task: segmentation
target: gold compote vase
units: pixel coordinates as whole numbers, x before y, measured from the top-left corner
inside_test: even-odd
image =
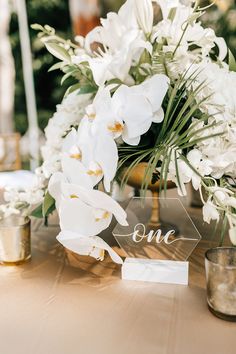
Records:
[[[149,229],[160,229],[164,232],[170,230],[173,225],[161,221],[160,213],[159,196],[160,186],[160,182],[158,179],[154,184],[151,177],[148,183],[147,189],[151,191],[152,195],[152,209],[150,219],[148,225]],[[127,181],[128,185],[136,189],[140,190],[142,185],[145,174],[148,164],[147,162],[141,162],[130,171]],[[120,174],[120,179],[125,179],[128,172],[128,168],[123,168]],[[169,189],[176,188],[175,183],[171,181],[167,181],[167,185],[166,188]],[[162,186],[164,189],[164,182],[162,182]]]

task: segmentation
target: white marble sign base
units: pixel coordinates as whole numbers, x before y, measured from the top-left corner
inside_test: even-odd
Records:
[[[188,285],[189,262],[181,261],[157,260],[150,259],[132,258],[126,258],[122,266],[122,270],[121,271],[122,275],[122,279],[127,280],[143,281],[174,284]]]

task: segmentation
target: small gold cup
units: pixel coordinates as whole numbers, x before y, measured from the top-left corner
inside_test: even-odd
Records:
[[[216,316],[224,320],[236,322],[236,247],[216,247],[208,250],[205,255],[205,262],[207,285],[207,299],[209,310]]]
[[[0,264],[9,265],[18,265],[30,259],[31,257],[30,220],[28,217],[18,216],[12,216],[0,221]]]

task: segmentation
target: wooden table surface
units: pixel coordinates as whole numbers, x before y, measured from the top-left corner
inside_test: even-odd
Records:
[[[78,257],[70,253],[66,255],[65,251],[55,239],[58,230],[57,226],[43,227],[32,233],[32,260],[24,265],[13,267],[0,266],[0,283],[1,287],[0,298],[1,313],[0,320],[0,354],[7,354],[235,354],[236,324],[223,321],[213,316],[207,309],[204,270],[204,252],[210,245],[211,228],[204,226],[201,220],[201,211],[197,209],[188,209],[203,236],[202,240],[190,258],[190,286],[158,284],[144,282],[122,281],[120,277],[120,266],[114,265],[108,257],[104,262],[99,262],[87,257]],[[111,233],[109,230],[106,237],[110,238]]]

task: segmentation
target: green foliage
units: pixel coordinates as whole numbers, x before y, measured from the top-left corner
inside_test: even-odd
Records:
[[[71,38],[73,37],[69,12],[69,4],[68,0],[27,0],[28,24],[32,25],[30,31],[31,42],[33,54],[33,62],[34,76],[39,124],[40,128],[43,130],[47,124],[48,120],[54,112],[56,105],[62,100],[69,83],[64,83],[61,87],[61,77],[57,71],[49,70],[55,62],[54,58],[47,50],[36,35],[34,30],[43,30],[44,23],[48,23],[54,28],[56,28],[58,34],[65,38]],[[10,36],[13,54],[15,62],[16,72],[15,105],[15,128],[23,135],[26,131],[28,126],[26,108],[22,66],[20,51],[18,20],[16,14],[13,13],[10,26]],[[109,11],[117,11],[124,0],[101,0],[101,11],[103,17]],[[85,87],[82,91],[86,92],[89,87]],[[50,25],[45,28],[50,31]],[[56,64],[57,68],[60,64]],[[69,91],[72,92],[73,88]]]
[[[205,83],[201,83],[194,89],[190,86],[196,80],[198,73],[194,72],[190,77],[186,78],[187,72],[182,76],[170,87],[163,104],[165,113],[165,116],[161,126],[157,124],[153,123],[150,130],[142,136],[139,146],[130,146],[123,144],[118,148],[119,152],[118,178],[120,173],[125,166],[126,170],[120,181],[122,186],[126,184],[134,168],[141,162],[147,162],[147,165],[141,188],[142,193],[145,195],[149,183],[155,183],[158,177],[160,181],[160,191],[163,187],[166,193],[168,176],[170,162],[175,160],[176,178],[179,186],[181,189],[181,183],[179,173],[178,161],[183,160],[198,174],[185,157],[189,149],[204,139],[210,139],[220,134],[213,134],[198,138],[198,134],[211,128],[217,124],[207,125],[203,125],[203,127],[196,129],[196,124],[192,124],[192,117],[198,117],[198,122],[207,122],[210,117],[200,111],[199,106],[206,101],[210,97],[205,97],[198,103],[196,103],[196,97],[204,89]]]
[[[44,200],[42,204],[41,204],[31,212],[31,216],[38,218],[46,218],[56,209],[55,205],[55,201],[49,193],[47,192],[44,198]]]
[[[32,211],[30,216],[32,216],[36,218],[41,218],[39,219],[43,218],[42,205],[41,203],[39,206]]]
[[[44,198],[44,200],[42,206],[42,213],[43,217],[47,217],[50,214],[55,210],[55,201],[53,197],[47,192]]]
[[[44,129],[48,120],[55,110],[55,106],[61,101],[68,86],[68,82],[63,83],[63,86],[60,85],[61,78],[58,72],[53,70],[60,67],[62,63],[57,63],[52,67],[56,60],[52,56],[46,49],[37,37],[33,29],[42,31],[44,23],[49,23],[63,38],[72,38],[71,24],[69,15],[68,0],[27,0],[28,20],[29,24],[33,24],[30,33],[33,52],[33,64],[39,122],[41,129]],[[23,134],[27,129],[27,119],[21,57],[20,52],[19,33],[17,16],[13,13],[10,28],[10,35],[16,69],[15,109],[15,122],[16,130]],[[229,55],[229,60],[231,65],[235,65],[233,57],[236,57],[236,3],[228,11],[223,13],[215,6],[211,7],[201,19],[204,24],[211,27],[216,31],[217,35],[224,37],[232,52],[233,56]],[[117,11],[124,2],[124,0],[104,0],[100,1],[102,17],[109,11]],[[164,70],[161,62],[156,61],[156,70]],[[210,4],[208,0],[201,2],[202,6]],[[53,30],[50,26],[46,26],[47,31]],[[86,86],[81,92],[86,92],[88,88]],[[71,93],[75,87],[74,85],[70,90]],[[91,87],[91,93],[95,89]],[[160,61],[164,58],[157,58]],[[77,83],[71,82],[72,85]]]

